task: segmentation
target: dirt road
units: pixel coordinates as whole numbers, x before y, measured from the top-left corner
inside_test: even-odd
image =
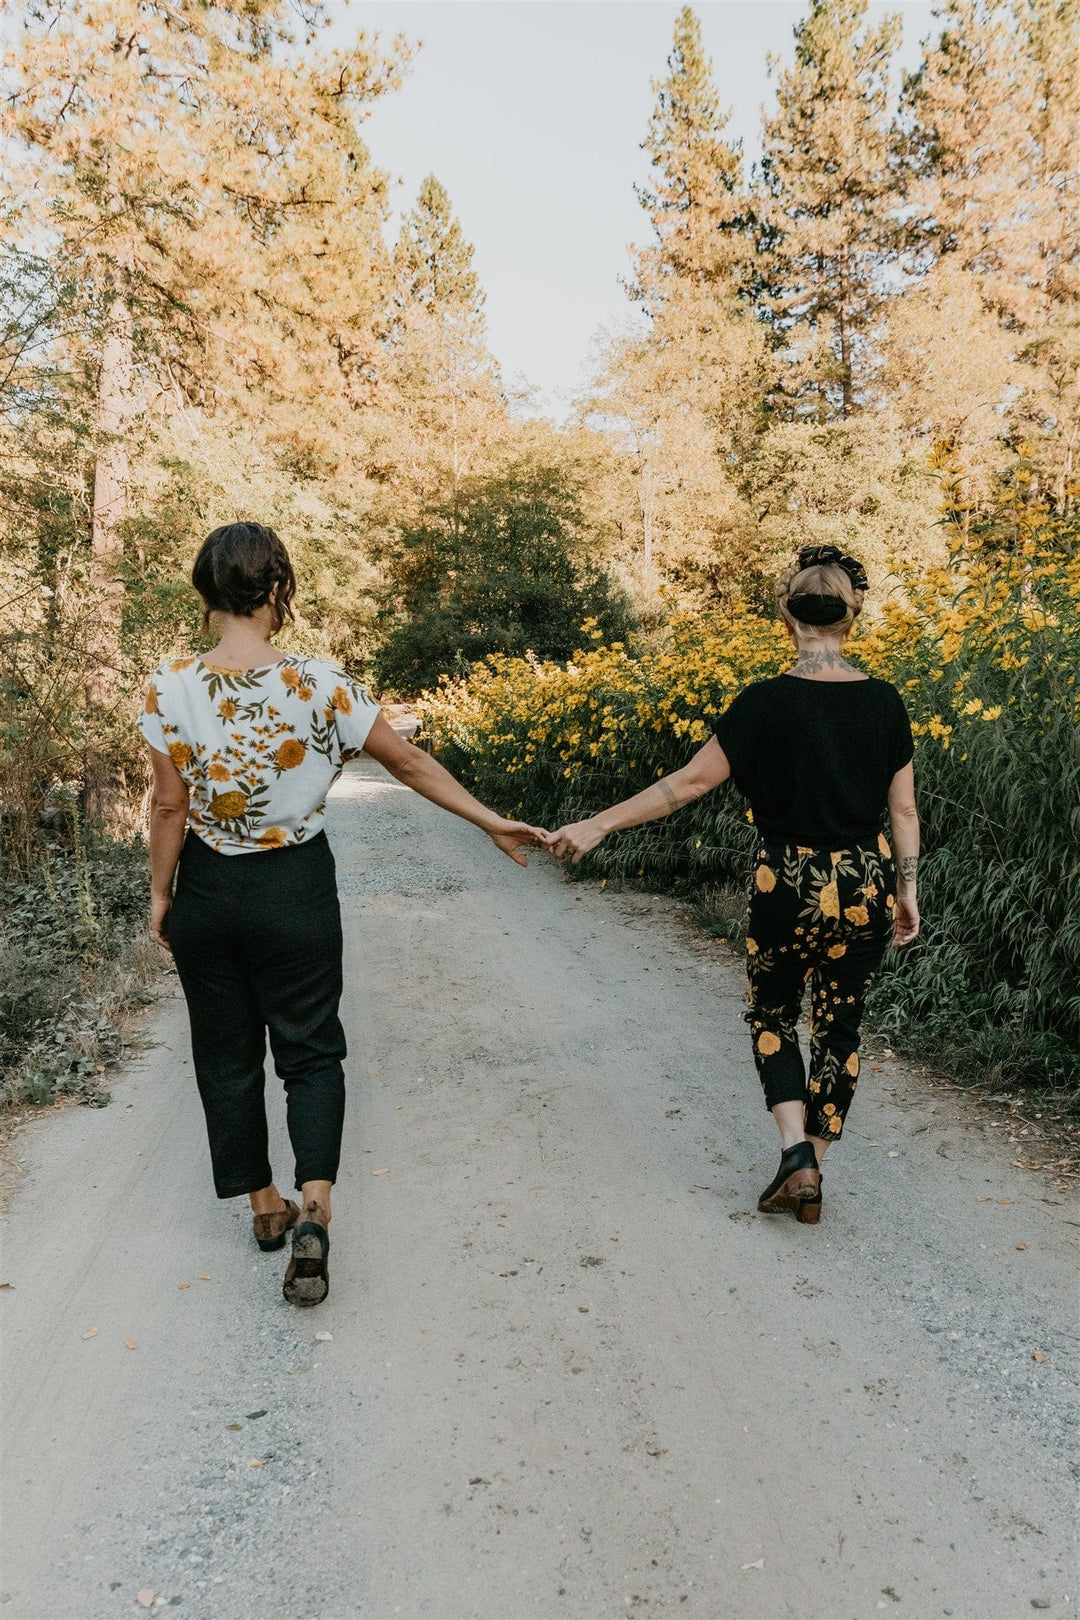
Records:
[[[332,1293],[324,1308],[298,1313],[279,1296],[284,1257],[257,1252],[243,1206],[214,1202],[179,999],[165,1001],[152,1031],[158,1044],[117,1082],[109,1109],[70,1109],[22,1132],[17,1151],[28,1169],[7,1221],[4,1270],[5,1472],[2,1620],[95,1620],[141,1613],[136,1600],[198,1620],[352,1620],[352,1616],[500,1620],[666,1615],[698,1620],[860,1620],[879,1615],[1014,1620],[1039,1608],[1066,1617],[1076,1609],[1065,1451],[1075,1347],[1075,1208],[1045,1180],[1010,1167],[1008,1148],[970,1105],[887,1066],[865,1077],[848,1134],[830,1162],[821,1227],[753,1214],[756,1192],[774,1169],[775,1145],[746,1049],[739,970],[715,946],[702,951],[668,906],[570,885],[542,858],[522,874],[479,837],[365,766],[350,769],[334,794],[332,829],[345,905],[351,1097],[333,1230]],[[282,1183],[290,1165],[276,1083],[271,1084]]]

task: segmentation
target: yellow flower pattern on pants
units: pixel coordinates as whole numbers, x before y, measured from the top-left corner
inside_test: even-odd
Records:
[[[805,1102],[808,1135],[838,1139],[859,1077],[859,1029],[866,993],[883,957],[889,935],[895,879],[891,861],[877,844],[848,850],[817,850],[803,845],[763,846],[758,851],[751,892],[747,965],[753,1053],[768,1107],[787,1101]],[[810,984],[810,1063],[808,1076],[799,1046],[797,1027],[806,983]],[[772,885],[762,887],[760,872],[772,874]]]

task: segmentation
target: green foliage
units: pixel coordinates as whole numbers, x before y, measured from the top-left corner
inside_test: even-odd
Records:
[[[149,1000],[150,964],[131,943],[141,933],[146,907],[146,854],[141,845],[100,842],[85,850],[76,835],[71,847],[55,844],[32,878],[0,882],[0,1102],[42,1101],[61,1093],[79,1093],[92,1102],[100,1097],[99,1075],[124,1049],[120,1016],[126,1006]]]
[[[607,573],[589,560],[578,491],[554,469],[519,466],[498,477],[472,481],[454,502],[430,509],[423,522],[400,532],[393,544],[389,574],[392,584],[383,601],[384,638],[374,660],[374,680],[380,689],[410,696],[496,652],[560,659],[571,654],[583,618],[594,618],[608,636],[625,635],[630,625],[628,603]]]
[[[977,523],[951,495],[946,520],[955,552],[952,568],[909,574],[881,620],[854,639],[852,656],[872,673],[894,680],[906,696],[918,741],[916,775],[925,851],[919,883],[924,928],[920,941],[891,960],[873,998],[872,1019],[897,1047],[960,1073],[1080,1089],[1080,525],[1016,503],[1021,484],[1004,483],[998,510]],[[787,666],[788,656],[776,627],[745,608],[676,622],[663,645],[638,657],[615,647],[580,652],[566,669],[498,659],[428,705],[440,757],[508,811],[550,828],[587,816],[684,764],[739,687]],[[587,860],[586,875],[636,881],[694,897],[745,882],[755,836],[737,792],[727,788],[659,821],[608,838]],[[730,937],[739,924],[727,898],[711,922]]]

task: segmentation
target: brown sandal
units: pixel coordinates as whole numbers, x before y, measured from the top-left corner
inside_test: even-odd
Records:
[[[297,1223],[300,1212],[298,1206],[290,1200],[284,1200],[283,1210],[269,1214],[256,1214],[253,1218],[253,1233],[260,1249],[266,1252],[278,1250],[284,1246],[287,1232]]]

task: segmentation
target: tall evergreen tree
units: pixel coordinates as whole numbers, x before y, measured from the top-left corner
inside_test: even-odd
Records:
[[[783,362],[783,388],[798,415],[809,411],[820,419],[852,415],[862,400],[870,368],[868,340],[888,291],[883,264],[895,245],[895,200],[889,96],[890,61],[899,37],[899,19],[888,15],[872,26],[867,20],[867,0],[812,0],[809,14],[795,29],[795,61],[788,69],[769,59],[777,84],[777,109],[765,120],[761,197],[761,295]]]
[[[721,108],[713,77],[712,63],[704,49],[699,18],[687,4],[677,17],[666,79],[652,81],[656,102],[642,146],[651,159],[651,179],[637,191],[656,233],[656,241],[639,255],[639,275],[645,294],[662,291],[666,278],[727,287],[734,279],[747,251],[740,232],[743,201],[740,150],[723,136],[730,115]]]
[[[724,136],[729,115],[721,108],[697,15],[686,5],[677,16],[666,77],[652,82],[656,100],[643,147],[651,159],[650,178],[637,192],[653,231],[652,241],[635,253],[635,282],[630,291],[645,315],[646,330],[606,341],[588,410],[617,431],[633,462],[634,524],[640,536],[639,576],[647,593],[656,587],[658,574],[690,580],[707,570],[729,546],[733,462],[755,416],[762,389],[762,340],[759,326],[741,295],[752,246],[745,225],[746,198],[739,149]]]
[[[935,13],[941,30],[924,44],[921,66],[904,81],[901,109],[909,130],[905,148],[908,205],[912,208],[911,238],[929,264],[953,255],[960,269],[977,277],[984,300],[1005,316],[1015,311],[1030,264],[1030,236],[1024,198],[1024,176],[1031,163],[1034,119],[1033,77],[1005,0],[944,0]]]
[[[361,397],[369,385],[383,286],[385,177],[373,170],[358,132],[359,114],[395,80],[396,66],[363,43],[343,52],[321,52],[314,45],[326,8],[317,2],[298,11],[283,0],[210,0],[196,7],[151,0],[41,0],[27,13],[15,54],[12,108],[26,163],[14,176],[18,201],[10,232],[35,231],[82,290],[81,348],[97,392],[91,579],[95,600],[91,703],[103,702],[120,658],[122,532],[127,509],[128,451],[135,421],[157,399],[179,396],[199,403],[255,395],[274,412],[282,438],[296,435],[298,410],[307,402],[309,429],[334,400]]]
[[[474,247],[466,239],[459,221],[454,217],[449,195],[433,173],[422,181],[414,208],[404,217],[393,259],[399,301],[404,305],[434,313],[477,314],[485,299],[473,266]]]
[[[1080,6],[1072,0],[944,0],[939,9],[940,35],[926,43],[920,68],[905,81],[901,112],[907,124],[907,198],[923,267],[935,285],[966,276],[1013,356],[1008,405],[999,418],[1001,435],[1043,440],[1046,470],[1059,501],[1065,500],[1078,438],[1080,342],[1076,312],[1080,267],[1075,144],[1080,112],[1076,42]]]

